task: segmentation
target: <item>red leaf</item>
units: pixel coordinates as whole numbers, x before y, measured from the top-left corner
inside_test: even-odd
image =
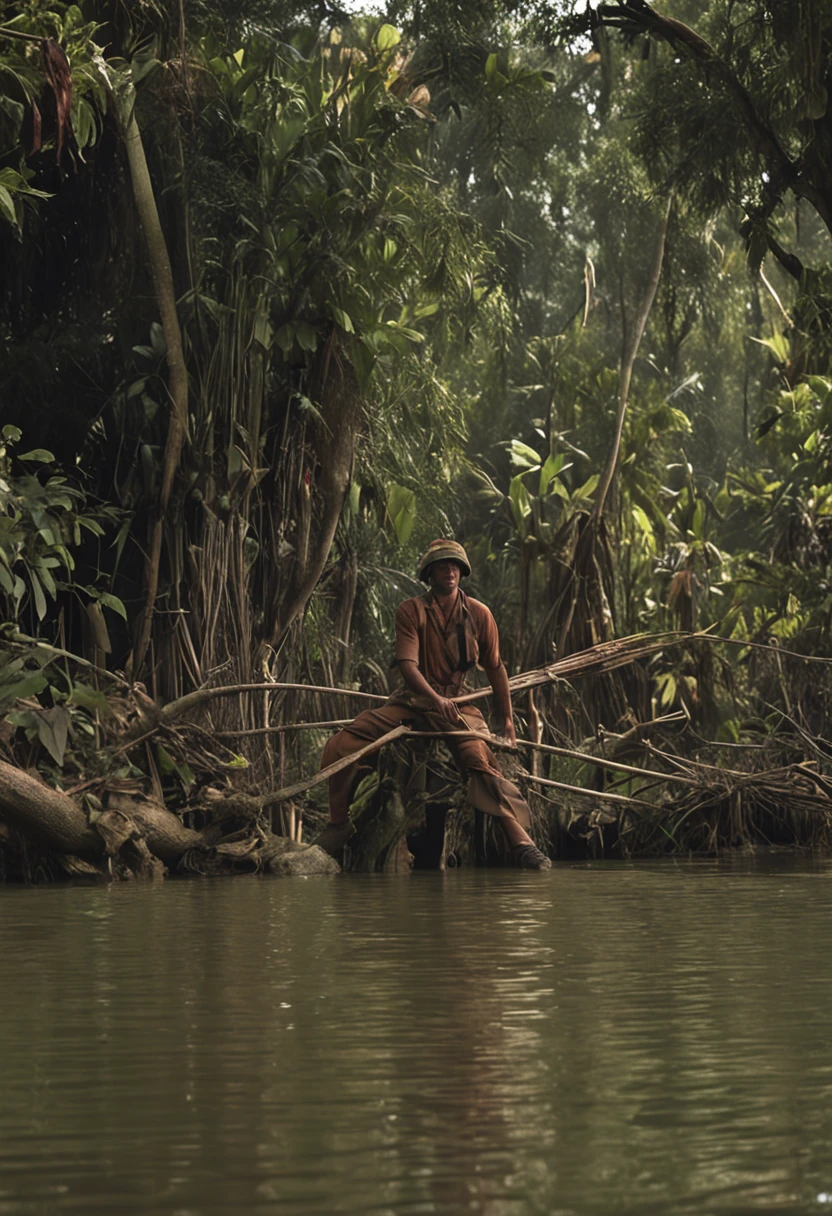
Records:
[[[55,39],[43,39],[40,45],[42,63],[45,75],[54,95],[56,107],[57,131],[57,141],[56,158],[60,160],[65,134],[70,137],[72,133],[70,111],[72,95],[72,81],[69,63],[65,51]]]
[[[41,149],[42,143],[42,122],[40,110],[34,101],[32,104],[32,146],[29,155],[33,155]]]

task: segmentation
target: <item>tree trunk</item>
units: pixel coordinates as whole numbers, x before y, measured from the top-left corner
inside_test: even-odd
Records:
[[[354,371],[345,353],[338,349],[334,332],[321,349],[310,378],[310,393],[320,406],[321,422],[316,440],[319,468],[315,480],[308,471],[315,490],[311,506],[314,516],[310,523],[308,540],[299,554],[292,585],[277,614],[270,639],[271,646],[277,646],[297,617],[302,613],[322,574],[331,549],[352,474],[355,440],[360,423],[361,403]]]
[[[136,678],[144,662],[150,640],[159,575],[165,521],[174,480],[187,430],[188,406],[188,382],[171,265],[166,242],[159,216],[140,132],[131,106],[124,136],[134,196],[146,242],[157,302],[167,349],[166,354],[169,376],[170,414],[159,494],[155,507],[148,554],[145,565],[145,599],[133,655],[132,672]]]
[[[643,294],[624,344],[619,379],[618,407],[615,434],[606,465],[598,487],[592,515],[596,523],[602,517],[606,500],[618,465],[624,424],[633,369],[638,350],[656,294],[660,280],[672,200],[672,195],[667,201],[657,234],[651,263]]]

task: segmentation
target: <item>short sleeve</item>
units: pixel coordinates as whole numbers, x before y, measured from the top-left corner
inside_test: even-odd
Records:
[[[416,618],[408,601],[405,601],[398,606],[396,613],[395,626],[396,639],[395,644],[395,658],[397,662],[403,661],[411,661],[418,664],[420,646]]]
[[[485,605],[478,604],[477,623],[477,631],[479,647],[479,662],[482,667],[488,670],[492,670],[500,665],[501,661],[498,629],[493,615]]]

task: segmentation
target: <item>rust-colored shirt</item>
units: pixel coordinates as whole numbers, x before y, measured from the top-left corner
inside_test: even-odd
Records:
[[[431,592],[424,595],[404,601],[399,605],[396,615],[396,661],[408,660],[416,663],[420,672],[435,690],[446,695],[456,695],[464,685],[466,672],[477,663],[488,670],[500,666],[499,635],[494,617],[486,606],[459,591],[453,611],[446,621]]]

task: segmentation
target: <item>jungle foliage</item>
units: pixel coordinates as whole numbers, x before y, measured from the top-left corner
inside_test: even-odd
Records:
[[[383,16],[290,2],[164,6],[31,0],[5,5],[0,23],[0,285],[0,582],[8,655],[0,674],[8,759],[29,764],[34,746],[60,788],[66,756],[76,748],[75,781],[90,772],[109,671],[164,705],[208,684],[240,687],[195,719],[225,744],[194,768],[184,746],[132,754],[118,780],[145,780],[180,808],[247,758],[246,781],[272,783],[311,762],[322,736],[266,733],[291,721],[343,717],[348,703],[329,694],[250,688],[270,682],[387,691],[393,608],[417,587],[409,572],[429,539],[452,531],[473,557],[472,590],[495,609],[510,670],[528,670],[623,635],[709,630],[728,642],[657,650],[639,663],[517,702],[546,739],[573,742],[680,712],[679,749],[778,741],[791,757],[829,731],[828,668],[779,658],[782,651],[828,660],[832,586],[832,268],[828,247],[832,228],[832,5],[796,0],[773,6],[757,0],[488,3],[392,0]],[[53,680],[40,644],[75,656]]]

